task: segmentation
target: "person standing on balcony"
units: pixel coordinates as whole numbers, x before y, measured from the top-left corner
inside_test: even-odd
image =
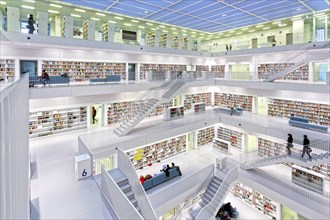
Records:
[[[91,124],[95,124],[95,120],[97,119],[95,119],[97,112],[94,106],[93,105],[92,111],[92,115],[93,123]]]
[[[292,134],[289,133],[288,136],[287,142],[287,146],[286,147],[288,151],[288,155],[292,154],[291,153],[291,149],[293,146],[292,142],[293,144],[293,139]]]
[[[309,146],[310,142],[308,138],[307,139],[307,135],[303,135],[304,139],[303,140],[303,152],[301,157],[303,158],[306,152],[309,157],[309,159],[313,159],[312,158],[310,154],[311,150]]]
[[[33,16],[34,15],[30,14],[28,20],[28,25],[26,26],[29,30],[28,34],[29,32],[29,34],[33,34],[33,33],[35,29],[34,25],[35,23],[34,18],[33,20]]]
[[[230,50],[229,49],[228,45],[226,43],[226,51]]]

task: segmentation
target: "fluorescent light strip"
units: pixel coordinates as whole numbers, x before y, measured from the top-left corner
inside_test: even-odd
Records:
[[[128,23],[124,23],[125,26],[132,26],[132,24]]]
[[[236,35],[238,35],[242,34],[242,32],[237,32]]]
[[[263,25],[257,25],[256,28],[259,28],[265,26]]]
[[[232,35],[229,34],[224,36],[229,37]]]
[[[178,34],[178,32],[173,32],[173,34]]]
[[[101,19],[97,18],[91,17],[91,20],[99,21]]]
[[[139,28],[144,29],[146,27],[142,26],[138,26]]]
[[[164,28],[166,27],[162,25],[158,25],[160,26],[159,27]]]
[[[124,18],[117,16],[113,17],[118,20],[123,20]]]
[[[263,30],[267,30],[271,28],[270,27],[267,27],[263,28]]]
[[[172,27],[171,29],[173,30],[177,30],[177,28]]]
[[[59,8],[63,8],[63,6],[51,3],[49,5],[53,7]]]
[[[146,23],[146,25],[152,26],[154,24],[150,23]]]
[[[109,20],[109,21],[107,22],[112,23],[114,24],[118,22]]]
[[[100,13],[96,12],[96,15],[103,16],[103,17],[107,15]]]
[[[73,10],[80,12],[86,12],[86,10],[76,8]]]
[[[3,1],[0,1],[1,6],[2,5],[6,5],[7,3]]]
[[[82,17],[80,15],[74,14],[69,14],[73,17]]]
[[[131,22],[135,23],[139,23],[139,21],[137,20],[132,19]]]
[[[251,33],[256,31],[255,30],[250,30],[247,32]]]
[[[36,9],[32,6],[23,5],[20,7],[27,9]]]
[[[163,30],[161,31],[167,33],[168,31],[167,30]]]
[[[152,28],[150,29],[156,31],[157,29],[156,28]]]
[[[182,30],[182,32],[188,32],[186,30]]]
[[[23,2],[35,3],[35,0],[23,0]]]
[[[60,12],[53,10],[48,10],[49,13],[59,14]]]

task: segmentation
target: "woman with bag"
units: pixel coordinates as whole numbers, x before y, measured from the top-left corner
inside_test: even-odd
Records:
[[[293,144],[293,139],[292,134],[289,133],[288,135],[287,144],[286,149],[287,147],[288,155],[292,154],[291,153],[291,149],[293,146],[292,142]]]

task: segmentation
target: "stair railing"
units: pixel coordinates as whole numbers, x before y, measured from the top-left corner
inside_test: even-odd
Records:
[[[198,194],[203,188],[207,188],[206,187],[210,182],[210,180],[209,179],[212,174],[214,175],[214,167],[213,165],[213,169],[212,169],[207,177],[200,185],[195,191],[193,194],[193,196],[190,196],[184,199],[185,200],[184,204],[176,214],[176,215],[171,218],[171,220],[176,220],[178,216],[180,216],[181,213],[182,215],[183,210],[187,208],[189,206],[189,202],[188,201]]]
[[[235,167],[229,170],[223,181],[212,199],[210,203],[203,207],[196,217],[196,219],[210,219],[212,216],[217,210],[210,210],[211,208],[211,206],[217,207],[222,204],[216,204],[217,200],[216,200],[219,195],[223,185],[226,184],[230,187],[234,181],[235,182],[238,178],[238,166],[235,166]],[[224,201],[223,200],[223,198],[222,198],[220,202]],[[210,212],[212,212],[210,217]]]

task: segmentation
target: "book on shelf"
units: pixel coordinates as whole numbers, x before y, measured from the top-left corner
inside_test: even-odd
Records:
[[[201,146],[207,144],[212,143],[212,141],[215,135],[215,130],[213,126],[208,128],[202,129],[197,131],[197,146]]]
[[[221,106],[229,108],[233,106],[235,106],[241,108],[245,111],[253,112],[252,111],[253,96],[239,95],[236,94],[220,93],[215,92],[214,95],[214,100],[215,106]]]

